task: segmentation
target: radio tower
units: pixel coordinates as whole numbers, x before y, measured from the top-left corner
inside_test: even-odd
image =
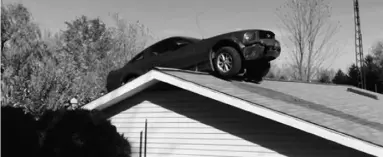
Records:
[[[364,69],[364,59],[362,42],[362,38],[360,22],[359,9],[359,5],[358,0],[354,0],[354,11],[355,29],[355,46],[356,62],[356,66],[357,66],[359,70],[358,83],[358,87],[363,88],[361,89],[366,89],[366,81]]]

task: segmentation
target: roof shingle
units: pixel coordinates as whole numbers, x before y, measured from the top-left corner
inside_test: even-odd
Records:
[[[233,81],[231,82],[215,78],[214,76],[203,74],[188,73],[183,71],[161,70],[162,72],[179,78],[183,80],[197,84],[218,92],[226,94],[272,110],[295,117],[300,119],[335,131],[344,134],[378,145],[383,146],[383,96],[378,93],[378,100],[373,99],[353,93],[347,91],[348,86],[323,85],[302,83],[271,81],[264,81],[260,84]]]

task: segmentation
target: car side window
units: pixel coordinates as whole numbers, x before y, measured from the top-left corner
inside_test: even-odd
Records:
[[[170,41],[167,41],[160,43],[154,46],[153,47],[150,51],[151,55],[158,56],[156,55],[165,54],[167,52],[172,51],[173,47],[174,47]]]
[[[141,53],[139,54],[132,59],[131,62],[135,62],[144,58],[143,53]]]
[[[174,51],[180,48],[189,44],[190,43],[186,41],[181,39],[170,39],[163,42],[158,44],[159,45],[155,45],[151,51],[152,56],[153,55],[157,55],[164,54],[168,52]]]
[[[151,54],[155,56],[156,56],[163,53],[164,52],[158,51],[152,51]],[[159,53],[160,52],[162,53]]]

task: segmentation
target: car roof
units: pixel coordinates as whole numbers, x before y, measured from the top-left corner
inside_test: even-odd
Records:
[[[262,29],[242,29],[244,30],[230,31],[232,32],[222,33],[225,34],[237,33],[246,32],[251,32],[255,31],[262,32],[269,32],[274,34],[274,32],[270,30]]]
[[[274,34],[274,32],[270,30],[262,29],[243,29],[241,30],[234,31],[218,34],[217,36],[225,34],[238,33],[243,32],[254,31],[269,32]],[[179,38],[182,39],[190,40],[196,42],[203,40],[199,38],[189,37],[191,36],[172,36],[167,38],[166,38],[160,41],[164,41],[166,40]]]
[[[160,41],[163,41],[171,39],[175,39],[179,38],[180,39],[184,39],[196,42],[199,41],[201,41],[201,39],[192,37],[184,36],[173,36],[166,38]]]

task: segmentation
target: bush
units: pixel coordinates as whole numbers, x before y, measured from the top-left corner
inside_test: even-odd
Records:
[[[268,78],[272,79],[276,78],[276,76],[274,72],[273,71],[269,71],[265,77]]]
[[[318,82],[319,81],[321,83],[331,83],[331,79],[329,74],[325,72],[323,72],[319,74]]]
[[[117,132],[116,127],[111,124],[108,120],[104,119],[100,113],[82,109],[75,110],[64,110],[48,112],[41,117],[40,122],[40,126],[47,126],[44,132],[44,136],[42,148],[42,157],[65,157],[69,156],[76,157],[83,157],[87,156],[96,157],[115,157],[119,156],[130,157],[131,151],[130,144],[122,135]]]
[[[111,124],[100,112],[81,109],[73,110],[46,111],[37,121],[31,114],[25,114],[21,108],[6,107],[2,107],[2,151],[2,156],[11,156],[18,157],[31,156],[54,157],[68,157],[66,156],[76,157],[130,157],[131,152],[131,148],[129,143],[125,137],[117,132],[116,127]]]
[[[38,151],[39,147],[39,138],[38,133],[36,130],[36,121],[34,117],[30,114],[25,114],[22,108],[16,108],[9,106],[1,106],[1,124],[2,128],[1,133],[2,151],[1,155],[4,157],[18,157],[33,156],[37,156]]]

